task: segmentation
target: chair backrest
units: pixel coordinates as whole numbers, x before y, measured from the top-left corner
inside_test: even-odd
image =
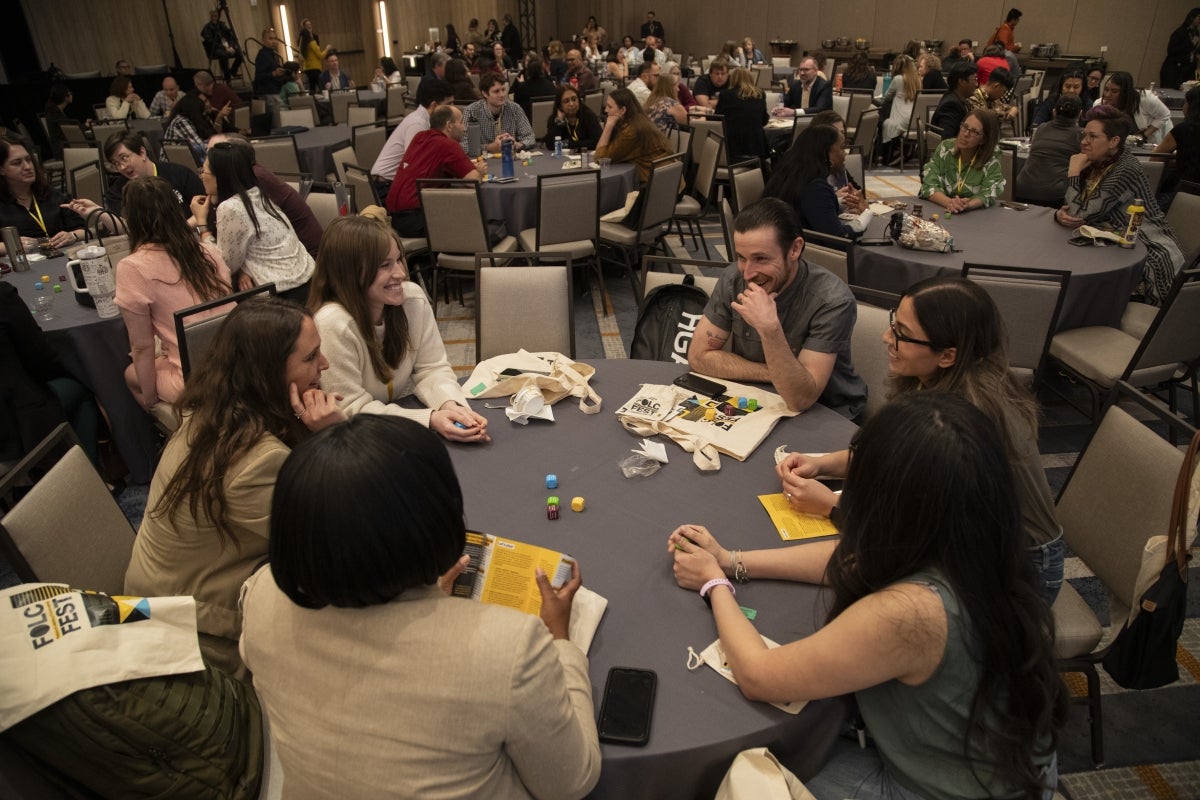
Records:
[[[345,173],[344,183],[352,190],[353,200],[353,210],[358,214],[370,204],[383,205],[375,193],[375,189],[368,170],[351,164],[344,164],[343,169]]]
[[[349,145],[341,148],[333,152],[332,157],[334,164],[337,180],[344,182],[346,181],[344,164],[348,163],[365,168],[369,170],[373,163],[364,164],[360,162],[353,146]]]
[[[761,90],[765,90],[769,88],[771,84],[773,76],[773,71],[771,67],[763,65],[753,65],[752,70],[755,80],[755,86]]]
[[[727,267],[728,263],[685,258],[679,258],[656,255],[649,255],[643,258],[644,279],[643,298],[653,289],[662,285],[685,283],[687,276],[693,278],[693,284],[710,296],[719,281],[719,277],[706,276],[692,272],[675,272],[670,270],[677,266],[683,269],[690,267],[697,269],[701,267],[722,270]],[[666,268],[660,270],[660,266]]]
[[[312,109],[314,113],[314,125],[316,121],[316,105],[315,98],[310,94],[299,94],[290,96],[287,103],[290,109],[299,109],[303,108]]]
[[[1004,188],[1000,196],[1000,200],[1006,200],[1010,201],[1014,199],[1015,181],[1015,158],[1012,150],[1005,148],[1000,150],[1000,162],[1002,174],[1004,181]]]
[[[872,107],[872,103],[873,97],[870,91],[848,89],[843,91],[844,95],[849,98],[849,102],[847,110],[843,116],[848,128],[856,126],[859,118],[862,112]]]
[[[936,108],[942,96],[942,92],[920,92],[914,102],[907,133],[912,134],[916,132],[918,121],[922,121],[926,119],[927,109],[932,106]]]
[[[275,295],[275,283],[268,283],[175,311],[173,315],[183,376],[186,379],[193,367],[199,364],[208,353],[222,324],[232,307],[220,313],[207,315],[188,322],[190,318],[201,315],[231,303],[236,304],[261,294]]]
[[[889,365],[887,346],[883,344],[882,338],[889,325],[889,310],[872,303],[860,300],[857,304],[857,316],[851,338],[851,358],[855,371],[867,385],[867,403],[863,413],[864,420],[869,419],[885,404],[887,397],[887,381]]]
[[[806,116],[795,117],[793,122],[791,138],[793,145],[802,132],[808,128],[812,123],[813,115],[804,115]]]
[[[321,226],[325,228],[340,215],[336,195],[331,192],[321,192],[311,191],[304,200]]]
[[[550,245],[587,240],[595,245],[599,236],[599,216],[600,190],[599,173],[593,170],[538,176],[538,206],[536,243],[538,250]]]
[[[343,124],[347,122],[348,118],[348,109],[350,105],[357,103],[357,93],[352,90],[344,90],[330,93],[330,101],[333,120],[334,124]]]
[[[1200,225],[1196,224],[1200,217],[1200,195],[1178,191],[1166,216],[1167,223],[1171,225],[1183,255],[1185,264],[1190,264],[1200,253]]]
[[[110,118],[109,112],[105,103],[93,104],[94,119],[99,120],[106,120]],[[97,72],[94,77],[99,77],[99,73]]]
[[[603,108],[605,100],[605,91],[603,86],[599,89],[585,93],[583,100],[585,105],[591,109],[597,116],[603,115]]]
[[[533,352],[561,352],[573,358],[575,354],[571,258],[564,254],[524,254],[504,253],[505,258],[549,259],[566,263],[528,266],[489,266],[481,253],[476,255],[477,289],[476,337],[477,361],[523,349]],[[531,308],[538,309],[536,314],[529,313]]]
[[[721,153],[724,149],[724,137],[719,133],[715,133],[705,130],[703,134],[704,140],[698,163],[698,168],[694,185],[694,194],[706,205],[711,198],[711,194]]]
[[[69,122],[62,122],[60,126],[67,146],[89,147],[90,143],[81,125]]]
[[[290,135],[251,139],[255,152],[255,161],[273,173],[300,173],[299,157],[294,138]]]
[[[1166,164],[1162,161],[1154,160],[1138,159],[1138,163],[1140,164],[1146,175],[1148,183],[1152,193],[1157,193],[1164,171]]]
[[[92,130],[96,142],[101,145],[110,136],[114,133],[128,130],[128,121],[124,119],[96,123],[92,125]]]
[[[852,144],[861,152],[868,164],[872,156],[875,139],[878,130],[880,113],[878,108],[868,108],[861,112],[858,119]]]
[[[1076,462],[1056,503],[1056,514],[1068,546],[1106,586],[1113,598],[1112,620],[1119,620],[1132,607],[1135,582],[1147,538],[1167,532],[1173,494],[1183,454],[1119,405],[1108,406],[1100,424]],[[1113,396],[1138,403],[1143,409],[1161,417],[1162,412],[1136,390],[1123,384]]]
[[[851,281],[849,263],[847,252],[812,243],[810,239],[811,234],[805,230],[804,236],[806,241],[803,256],[805,260],[818,265],[828,270],[848,285]]]
[[[535,98],[531,100],[531,115],[529,120],[536,137],[546,131],[547,120],[553,112],[555,98]],[[547,143],[547,147],[553,147],[553,139]],[[564,147],[568,145],[564,141]]]
[[[40,581],[65,583],[75,587],[119,595],[124,593],[124,579],[135,537],[134,531],[104,482],[78,444],[74,444],[33,486],[0,521],[0,549],[23,582]],[[7,474],[0,486],[0,496],[7,493],[13,481],[28,478],[30,471],[44,463],[49,455],[74,438],[68,424],[63,423]]]
[[[102,206],[104,205],[104,187],[102,171],[98,162],[94,161],[75,168],[70,172],[68,186],[71,193],[76,197],[90,200]]]
[[[419,195],[426,221],[430,249],[436,253],[469,254],[488,252],[490,248],[484,221],[480,185],[471,181],[422,180],[417,182]]]
[[[405,79],[407,94],[410,98],[416,99],[417,92],[421,79],[421,75],[406,75]]]
[[[170,143],[164,142],[162,146],[165,157],[168,162],[189,168],[192,171],[198,173],[198,167],[196,163],[195,156],[189,145],[178,143]]]
[[[296,126],[309,128],[317,126],[315,108],[310,107],[304,108],[279,109],[279,125],[282,127],[289,127]]]
[[[407,86],[403,83],[397,83],[388,85],[386,96],[386,114],[388,118],[393,118],[403,116],[406,112],[406,107],[405,100],[407,93]]]
[[[834,94],[832,98],[832,110],[845,120],[849,112],[850,104],[850,96],[843,94]]]
[[[1200,361],[1200,336],[1196,335],[1200,316],[1200,266],[1193,266],[1177,274],[1170,291],[1142,340],[1121,380],[1132,380],[1139,385],[1145,385],[1138,373],[1145,370],[1160,372],[1159,367],[1165,367],[1166,374],[1148,380],[1166,380],[1176,369],[1171,365],[1193,364]]]
[[[234,126],[240,131],[249,131],[251,124],[251,107],[243,104],[233,110],[233,118]]]
[[[734,243],[734,225],[735,217],[728,199],[723,197],[720,202],[720,213],[722,225],[722,230],[727,260],[732,261],[736,260],[736,253]]]
[[[265,98],[255,97],[250,100],[250,112],[251,116],[258,116],[267,113],[267,104]]]
[[[70,194],[74,192],[73,185],[70,181],[70,177],[73,170],[90,163],[102,164],[99,150],[94,146],[86,147],[64,147],[62,156],[64,175],[68,177],[67,189]]]
[[[683,126],[675,129],[672,133],[673,145],[674,152],[687,155],[687,163],[691,165],[690,150],[692,135],[692,129],[688,126]]]
[[[851,153],[846,155],[845,168],[849,176],[860,189],[865,188],[866,182],[865,178],[864,159],[862,153]]]
[[[684,165],[682,156],[674,155],[654,160],[650,175],[643,190],[647,196],[643,205],[638,230],[644,232],[660,227],[670,221],[674,215],[677,191],[680,184]]]
[[[710,137],[715,134],[721,136],[722,147],[720,149],[717,165],[719,167],[727,166],[728,162],[725,143],[724,117],[712,116],[705,118],[700,118],[693,120],[692,125],[695,130],[707,130]]]
[[[371,106],[350,105],[347,109],[347,122],[353,128],[358,126],[369,125],[374,123],[376,119],[376,109]]]
[[[369,170],[374,164],[383,148],[387,138],[387,129],[381,124],[372,123],[367,125],[362,125],[352,129],[352,138],[353,148],[362,166]]]
[[[1059,316],[1070,280],[1070,272],[1020,267],[1003,267],[966,263],[961,275],[979,284],[993,300],[1005,325],[1008,339],[1008,352],[1010,365],[1019,378],[1028,378],[1035,385],[1040,381],[1051,338],[1056,331]]]
[[[738,212],[761,199],[765,183],[762,169],[756,159],[751,163],[755,165],[738,169],[736,164],[732,170],[731,183],[733,196]]]

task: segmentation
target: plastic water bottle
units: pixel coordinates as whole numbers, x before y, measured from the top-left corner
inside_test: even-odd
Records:
[[[561,136],[556,136],[554,144],[554,158],[563,158],[563,144]]]
[[[348,216],[350,212],[349,194],[345,184],[336,180],[333,184],[333,188],[339,216]]]
[[[36,292],[35,298],[31,308],[31,311],[45,321],[50,321],[54,319],[53,307],[54,305],[54,296],[44,293],[44,286],[43,282],[39,281],[34,284]]]
[[[506,139],[501,143],[502,163],[502,178],[514,178],[513,142],[511,139]]]

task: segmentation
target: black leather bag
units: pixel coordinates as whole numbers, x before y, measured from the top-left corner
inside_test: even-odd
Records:
[[[1167,559],[1157,579],[1139,598],[1140,611],[1131,623],[1126,623],[1103,658],[1103,666],[1117,684],[1128,689],[1150,689],[1160,687],[1179,679],[1176,651],[1186,615],[1188,564],[1188,535],[1191,529],[1187,513],[1188,498],[1200,442],[1200,432],[1193,438],[1182,464],[1174,495],[1166,553]]]

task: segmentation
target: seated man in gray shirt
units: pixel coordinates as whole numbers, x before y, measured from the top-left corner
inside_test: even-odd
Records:
[[[795,210],[781,199],[766,198],[748,207],[737,216],[733,229],[737,262],[726,269],[714,290],[693,337],[688,356],[689,368],[706,376],[772,384],[790,409],[803,411],[819,401],[848,418],[857,418],[865,406],[867,388],[850,363],[850,341],[857,314],[855,299],[846,284],[825,269],[802,260],[804,244]],[[731,337],[731,351],[722,349]]]

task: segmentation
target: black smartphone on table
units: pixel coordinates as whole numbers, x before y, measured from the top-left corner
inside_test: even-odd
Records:
[[[651,670],[613,666],[608,673],[598,724],[598,732],[600,741],[609,743],[642,746],[648,743],[657,681],[656,673]]]
[[[893,246],[893,240],[888,237],[868,238],[864,237],[857,240],[857,244],[864,246]]]
[[[699,394],[714,398],[723,396],[726,389],[725,385],[700,377],[688,371],[678,377],[672,382],[676,385]]]

